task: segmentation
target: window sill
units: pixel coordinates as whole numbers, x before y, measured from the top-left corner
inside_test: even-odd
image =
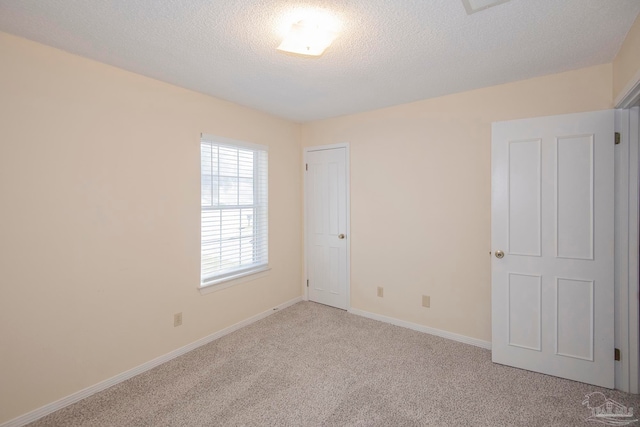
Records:
[[[271,268],[267,266],[257,269],[241,273],[237,275],[225,278],[221,280],[215,280],[201,285],[198,289],[201,295],[207,294],[231,287],[239,284],[255,280],[267,276]]]

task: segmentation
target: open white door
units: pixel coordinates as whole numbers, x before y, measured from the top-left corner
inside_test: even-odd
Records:
[[[310,149],[306,152],[305,193],[306,217],[306,255],[308,296],[309,300],[343,309],[348,309],[348,202],[347,147],[322,148]]]
[[[614,385],[614,110],[602,111],[493,123],[492,134],[492,356],[494,362],[610,388]]]

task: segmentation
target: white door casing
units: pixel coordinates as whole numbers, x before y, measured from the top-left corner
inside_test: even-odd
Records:
[[[620,352],[620,360],[616,362],[616,389],[635,394],[639,393],[638,382],[639,365],[638,360],[639,325],[638,310],[639,259],[638,204],[638,168],[639,164],[638,149],[640,142],[639,130],[640,114],[640,107],[616,110],[616,132],[620,133],[620,142],[615,149],[616,203],[615,238],[616,242],[615,265],[616,279],[615,302],[615,346]]]
[[[494,362],[610,388],[614,386],[614,110],[493,123],[492,132],[492,357]],[[495,258],[496,250],[504,251],[504,259]]]
[[[342,309],[349,309],[349,263],[348,184],[348,146],[314,147],[306,150],[305,193],[306,219],[305,223],[306,235],[306,244],[307,294],[309,300]]]

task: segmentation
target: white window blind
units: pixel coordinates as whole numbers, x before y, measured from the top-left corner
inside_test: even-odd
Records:
[[[201,142],[201,286],[214,285],[224,281],[266,269],[268,264],[268,155],[266,147],[210,136],[202,135]]]

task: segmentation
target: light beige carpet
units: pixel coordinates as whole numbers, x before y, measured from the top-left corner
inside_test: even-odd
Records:
[[[581,403],[589,392],[599,391],[610,398],[639,412],[640,399],[636,396],[521,370],[492,364],[490,351],[364,318],[318,304],[302,302],[158,367],[37,421],[32,426],[561,426],[594,426],[605,425],[586,421],[592,412]]]

